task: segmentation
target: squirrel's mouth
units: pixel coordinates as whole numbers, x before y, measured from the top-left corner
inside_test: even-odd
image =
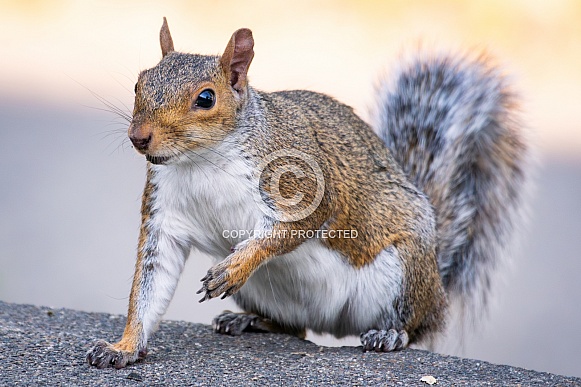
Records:
[[[146,154],[145,156],[146,158],[150,163],[159,165],[164,164],[172,158],[171,156],[154,156],[148,155]]]

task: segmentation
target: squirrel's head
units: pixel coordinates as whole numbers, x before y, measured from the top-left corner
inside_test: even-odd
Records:
[[[247,100],[248,94],[247,72],[253,57],[253,41],[252,32],[248,29],[238,29],[232,36],[222,56],[209,56],[178,53],[175,49],[165,17],[160,33],[161,47],[163,58],[156,66],[140,73],[135,88],[135,102],[132,121],[128,130],[129,137],[137,151],[145,155],[148,161],[155,164],[171,163],[191,151],[207,149],[222,141],[235,127],[238,113]]]

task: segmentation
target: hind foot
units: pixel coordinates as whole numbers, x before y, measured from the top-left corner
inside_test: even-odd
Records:
[[[390,329],[388,330],[371,330],[366,333],[362,333],[360,336],[364,351],[389,352],[406,348],[409,343],[409,336],[405,330],[396,331],[395,329]]]
[[[279,333],[287,333],[303,338],[307,335],[304,330],[289,330],[282,327],[274,321],[252,313],[236,313],[229,311],[224,311],[223,313],[214,318],[212,324],[215,332],[225,334],[236,336],[240,335],[244,332],[256,332]]]

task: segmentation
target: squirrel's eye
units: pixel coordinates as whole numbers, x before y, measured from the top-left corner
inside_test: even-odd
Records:
[[[134,87],[134,91],[136,95],[137,92],[137,82]]]
[[[209,109],[213,107],[215,103],[215,94],[213,90],[209,89],[204,89],[198,96],[195,102],[194,103],[194,107],[196,107],[204,109]]]

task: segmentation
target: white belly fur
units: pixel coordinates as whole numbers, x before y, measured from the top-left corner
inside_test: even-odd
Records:
[[[313,239],[307,241],[292,252],[273,259],[259,268],[241,289],[239,295],[241,307],[247,306],[259,313],[284,323],[313,330],[318,333],[324,332],[331,333],[338,337],[359,334],[373,328],[380,329],[390,328],[394,301],[401,292],[403,273],[401,264],[395,248],[390,247],[381,252],[372,263],[361,268],[352,267],[341,254],[329,249],[318,240]]]

